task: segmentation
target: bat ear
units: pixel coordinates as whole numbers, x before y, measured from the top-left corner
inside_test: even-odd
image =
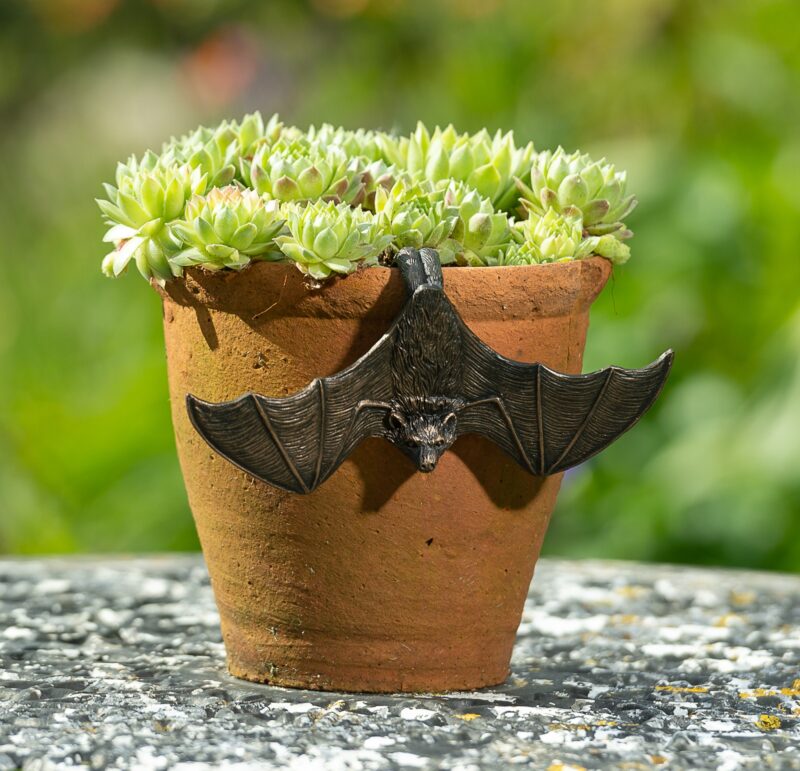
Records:
[[[452,427],[454,428],[457,421],[457,415],[453,412],[449,412],[445,417],[443,422],[443,426],[447,428]]]
[[[393,410],[388,413],[388,420],[390,427],[396,430],[401,430],[407,427],[407,421],[405,416],[397,411]]]

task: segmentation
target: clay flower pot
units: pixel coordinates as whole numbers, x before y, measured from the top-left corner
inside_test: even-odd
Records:
[[[323,485],[309,495],[296,495],[261,483],[215,454],[191,426],[184,403],[187,392],[217,403],[251,391],[280,398],[305,387],[314,377],[332,375],[361,356],[385,332],[404,304],[405,289],[398,269],[369,268],[309,292],[294,265],[256,262],[241,272],[191,270],[162,290],[173,418],[181,466],[220,614],[230,671],[234,676],[278,685],[342,691],[432,691],[468,689],[500,683],[507,676],[513,643],[537,558],[562,477],[533,477],[488,440],[472,435],[461,437],[430,474],[421,474],[397,448],[379,439],[366,440]],[[540,362],[564,373],[580,373],[590,306],[609,278],[611,264],[600,257],[560,264],[494,268],[445,268],[445,290],[463,319],[481,339],[498,352],[517,361]]]

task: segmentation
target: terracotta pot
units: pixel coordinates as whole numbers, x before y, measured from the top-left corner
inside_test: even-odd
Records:
[[[504,681],[523,605],[562,477],[533,478],[494,445],[478,436],[462,436],[430,475],[417,474],[410,460],[386,441],[368,439],[317,491],[301,497],[259,482],[213,453],[191,426],[183,404],[187,391],[209,401],[230,400],[250,390],[274,397],[294,393],[315,377],[333,374],[363,354],[387,329],[405,301],[404,285],[397,269],[373,268],[336,280],[321,290],[308,291],[294,265],[257,263],[240,273],[189,271],[184,279],[172,281],[162,294],[173,417],[180,463],[220,613],[230,672],[235,676],[276,685],[347,691],[430,691],[470,689]],[[542,363],[566,373],[580,373],[590,305],[608,280],[610,263],[595,258],[579,262],[529,267],[445,269],[445,290],[466,322],[489,346],[512,359]]]

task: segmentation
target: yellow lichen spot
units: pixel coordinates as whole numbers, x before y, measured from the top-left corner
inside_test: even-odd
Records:
[[[655,691],[661,691],[675,693],[709,693],[709,687],[700,686],[686,687],[682,686],[660,685],[655,686]]]
[[[650,758],[651,763],[655,765],[661,765],[668,762],[666,757],[659,755],[651,755]]]
[[[476,713],[466,713],[462,714],[458,714],[453,717],[467,722],[472,721],[480,717],[480,715]]]
[[[726,613],[715,620],[712,626],[719,627],[729,627],[733,623],[741,623],[743,620],[741,615],[734,613]]]
[[[555,760],[547,767],[547,771],[586,771],[586,768],[582,766],[569,764],[565,764],[558,760]]]
[[[791,687],[794,690],[800,691],[800,678],[794,680]]]
[[[611,623],[615,625],[634,625],[639,622],[639,617],[634,614],[617,614],[611,617]]]
[[[581,723],[550,723],[547,728],[551,731],[588,731],[591,727],[587,724]]]
[[[742,606],[743,605],[750,605],[756,600],[756,594],[752,591],[747,591],[739,592],[733,591],[730,595],[731,604]]]
[[[628,585],[626,586],[618,587],[615,591],[623,597],[633,599],[640,597],[648,592],[648,588],[637,585]]]
[[[781,727],[781,721],[777,716],[773,715],[761,714],[756,722],[756,726],[763,731],[770,731],[778,729]]]
[[[614,727],[619,725],[617,721],[607,720],[602,719],[592,722],[591,724],[583,723],[552,723],[548,724],[548,730],[575,731],[589,731],[596,728],[603,727]]]
[[[800,689],[793,686],[790,688],[772,689],[768,688],[756,688],[751,690],[739,692],[739,698],[745,699],[750,698],[776,697],[780,695],[789,696],[800,696]]]
[[[749,691],[739,691],[739,699],[759,699],[763,696],[777,696],[778,692],[768,688],[754,688]]]

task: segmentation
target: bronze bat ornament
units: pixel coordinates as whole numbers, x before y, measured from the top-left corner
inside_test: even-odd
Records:
[[[408,290],[408,301],[391,327],[369,351],[349,367],[330,377],[314,379],[305,389],[285,398],[271,398],[250,392],[230,402],[210,403],[189,394],[186,399],[189,416],[196,430],[216,452],[251,475],[271,485],[297,493],[310,493],[326,480],[365,437],[382,437],[398,447],[424,472],[432,471],[442,455],[461,434],[479,434],[493,441],[532,475],[550,475],[575,466],[604,449],[638,421],[657,397],[669,373],[674,354],[669,350],[646,368],[633,370],[611,367],[584,375],[564,375],[539,363],[529,364],[506,359],[487,346],[467,327],[444,292],[442,271],[437,252],[431,249],[403,249],[396,257]]]

